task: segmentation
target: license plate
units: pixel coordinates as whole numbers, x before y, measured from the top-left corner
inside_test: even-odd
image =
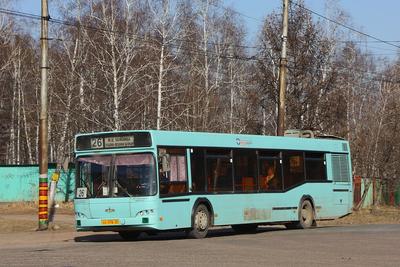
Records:
[[[120,221],[117,219],[103,219],[105,220],[101,220],[101,224],[104,225],[116,225],[120,224]]]

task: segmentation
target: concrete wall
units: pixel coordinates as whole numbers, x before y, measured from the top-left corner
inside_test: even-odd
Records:
[[[0,202],[38,201],[38,188],[39,172],[38,165],[0,165]],[[68,201],[73,199],[74,189],[75,171],[72,165],[67,172],[62,171],[58,184],[56,194],[56,201]],[[52,174],[55,170],[55,164],[49,164],[48,176],[50,185],[50,179]]]

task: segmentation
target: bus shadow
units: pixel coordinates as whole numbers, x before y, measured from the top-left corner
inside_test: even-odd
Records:
[[[124,240],[120,237],[118,233],[111,233],[93,234],[82,236],[75,237],[73,241],[77,242],[130,242],[157,241],[176,240],[189,239],[184,231],[168,231],[166,232],[159,232],[155,234],[150,235],[143,233],[139,236],[137,240],[132,241],[128,241]],[[224,228],[210,229],[207,236],[207,239],[214,238],[219,238],[231,236],[236,236],[255,235],[268,232],[273,232],[285,230],[287,229],[283,227],[273,227],[269,226],[267,227],[259,227],[257,232],[251,233],[236,233],[232,228],[228,227]]]

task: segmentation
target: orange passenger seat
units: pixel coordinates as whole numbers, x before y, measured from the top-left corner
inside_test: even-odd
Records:
[[[254,191],[255,189],[255,182],[253,177],[243,177],[242,180],[242,191]]]

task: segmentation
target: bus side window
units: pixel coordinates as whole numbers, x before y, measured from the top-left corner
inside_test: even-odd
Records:
[[[306,152],[305,155],[306,176],[306,180],[312,180],[323,181],[327,179],[326,175],[326,171],[325,158],[323,153],[310,153]]]
[[[192,149],[191,150],[191,166],[192,188],[192,192],[205,192],[205,172],[204,174],[205,168],[205,149],[199,148],[194,148]]]
[[[227,149],[207,149],[206,158],[206,165],[207,187],[207,192],[232,192],[233,190],[232,162],[231,155],[231,150]]]
[[[185,149],[177,148],[159,148],[159,157],[160,155],[159,164],[160,194],[174,194],[183,193],[187,192],[187,180],[187,172],[186,151]],[[168,159],[168,163],[164,162]]]
[[[238,149],[233,151],[234,178],[235,192],[242,192],[244,191],[249,192],[257,190],[257,179],[256,181],[257,173],[257,155],[255,150],[250,150]]]
[[[277,151],[271,151],[259,150],[259,171],[258,175],[259,185],[259,191],[278,191],[282,190],[282,168],[280,162],[280,153]]]
[[[284,187],[285,189],[290,188],[305,181],[304,170],[304,153],[302,152],[283,152],[283,167]]]

